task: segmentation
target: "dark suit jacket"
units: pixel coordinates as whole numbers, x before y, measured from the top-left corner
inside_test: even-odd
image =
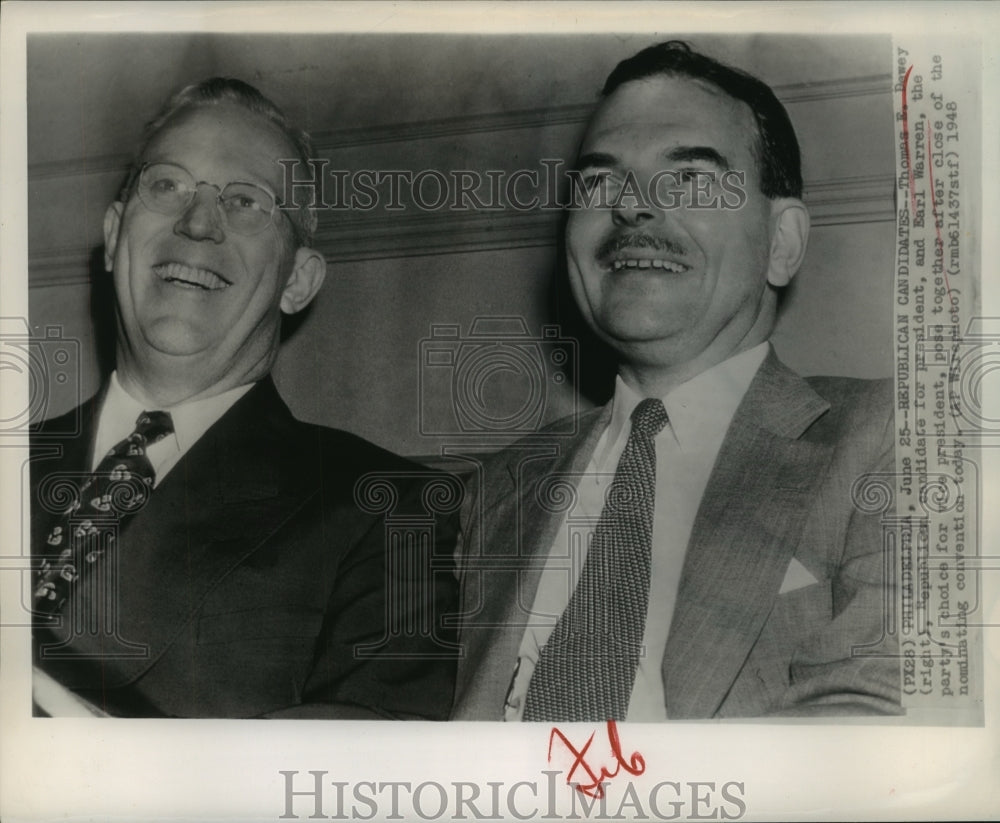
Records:
[[[450,519],[426,513],[421,501],[421,488],[438,476],[348,433],[295,421],[268,377],[243,396],[203,435],[154,490],[146,506],[124,523],[113,555],[118,564],[117,639],[104,630],[80,633],[72,628],[73,608],[89,609],[85,594],[74,594],[64,607],[63,627],[53,632],[36,628],[36,659],[42,644],[70,640],[59,649],[47,648],[38,663],[58,680],[113,714],[134,716],[243,717],[266,715],[298,717],[446,717],[453,693],[454,652],[440,624],[444,612],[453,606],[456,586],[447,569],[454,543]],[[66,429],[65,419],[43,424],[32,438],[32,546],[44,541],[54,516],[39,497],[39,485],[54,472],[88,472],[100,400],[98,396],[73,413],[83,421],[80,436],[67,442],[45,436]],[[392,500],[373,490],[362,511],[355,499],[355,481],[370,471],[386,475],[399,496],[389,517],[410,516],[434,527],[436,543],[425,541],[408,560],[400,543],[387,546],[385,518],[377,511]],[[418,591],[412,602],[400,594]]]
[[[892,637],[883,637],[884,619],[893,601],[888,593],[879,513],[866,513],[852,503],[852,485],[867,473],[893,472],[891,386],[889,382],[828,378],[800,379],[769,354],[734,416],[707,486],[691,534],[662,667],[666,707],[669,719],[814,714],[899,713],[899,671]],[[460,640],[466,655],[460,662],[453,719],[501,719],[527,616],[534,599],[540,573],[564,514],[547,510],[538,483],[555,474],[580,477],[611,415],[611,404],[582,415],[577,437],[553,441],[547,457],[538,443],[504,451],[487,462],[462,514],[462,600]],[[792,557],[797,559],[818,582],[779,594]]]

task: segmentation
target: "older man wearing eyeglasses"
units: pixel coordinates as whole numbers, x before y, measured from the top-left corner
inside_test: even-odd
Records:
[[[393,479],[399,493],[398,512],[413,504],[426,478],[415,466],[352,435],[296,421],[268,377],[278,352],[281,317],[306,308],[324,281],[326,261],[311,245],[316,216],[306,207],[280,206],[284,159],[308,160],[308,140],[259,91],[238,80],[215,78],[180,91],[151,123],[121,197],[108,208],[104,221],[105,266],[113,275],[117,311],[116,368],[97,396],[72,413],[84,422],[81,436],[58,451],[46,433],[65,430],[64,421],[50,421],[33,433],[32,528],[36,662],[48,675],[105,713],[130,716],[241,717],[444,717],[450,705],[453,673],[440,618],[454,596],[452,575],[431,573],[428,552],[419,560],[401,558],[377,514],[359,509],[357,483],[370,472]],[[444,558],[450,555],[447,524],[439,521],[431,531]]]

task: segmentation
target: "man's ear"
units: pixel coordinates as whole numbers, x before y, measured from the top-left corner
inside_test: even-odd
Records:
[[[326,261],[322,254],[310,248],[302,247],[297,249],[292,271],[287,281],[280,300],[280,310],[286,314],[294,314],[305,308],[313,299],[323,283],[326,272]]]
[[[768,282],[775,287],[787,286],[800,267],[805,255],[810,225],[809,214],[803,202],[796,198],[779,198],[772,201],[771,212],[771,243],[768,274]]]
[[[110,204],[105,213],[103,228],[104,236],[104,261],[106,271],[112,272],[115,254],[117,246],[119,232],[124,206],[122,202],[117,201]]]

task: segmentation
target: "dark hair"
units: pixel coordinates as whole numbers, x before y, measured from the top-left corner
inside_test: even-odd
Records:
[[[603,96],[608,96],[625,83],[661,74],[702,80],[712,84],[731,97],[747,104],[753,112],[757,128],[757,137],[752,147],[759,171],[761,192],[769,198],[786,197],[801,197],[803,189],[799,146],[788,114],[769,86],[746,72],[726,65],[693,50],[683,41],[672,40],[648,47],[618,64],[608,77],[602,91]]]
[[[238,79],[225,77],[213,77],[185,87],[173,94],[155,117],[146,125],[136,154],[120,197],[123,202],[132,194],[145,153],[150,143],[170,121],[189,110],[225,103],[232,103],[272,122],[291,143],[300,162],[305,164],[312,155],[311,141],[307,133],[293,126],[279,107],[254,87]],[[301,246],[311,246],[316,226],[316,214],[309,209],[301,206],[287,211],[294,229],[296,243]]]

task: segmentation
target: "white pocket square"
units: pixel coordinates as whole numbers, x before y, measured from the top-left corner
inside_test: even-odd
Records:
[[[779,595],[794,591],[800,589],[818,582],[817,578],[802,565],[797,559],[793,558],[790,563],[787,570],[779,591]]]

